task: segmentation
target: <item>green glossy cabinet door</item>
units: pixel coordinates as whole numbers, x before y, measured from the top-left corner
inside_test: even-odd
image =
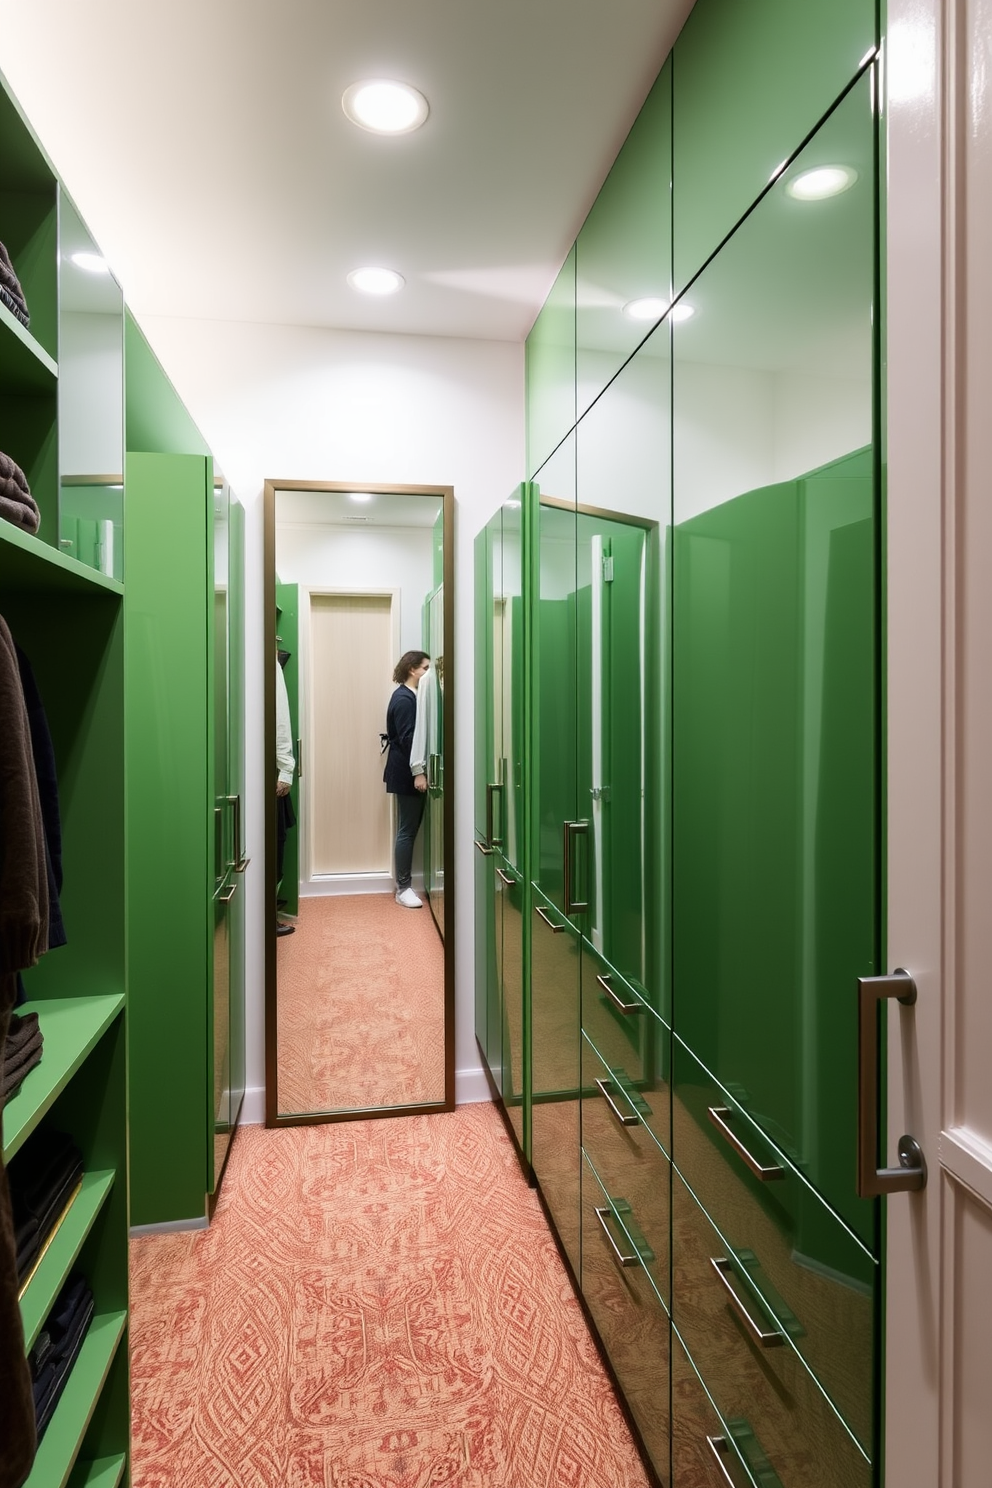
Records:
[[[581,230],[576,243],[576,414],[580,417],[660,319],[671,298],[671,216],[672,64],[669,59],[649,94]]]
[[[835,103],[876,43],[875,0],[835,0],[829,5],[800,5],[791,0],[706,0],[691,11],[673,52],[674,288],[680,293],[757,199],[775,173]]]
[[[870,80],[864,77],[691,289],[694,314],[674,327],[674,1017],[676,1032],[725,1092],[721,1103],[760,1130],[758,1161],[774,1150],[803,1174],[867,1244],[875,1245],[876,1208],[854,1192],[857,1111],[855,981],[880,968],[878,809],[878,526],[873,433],[874,215],[873,126]],[[818,199],[802,189],[811,171],[829,166],[844,189]]]
[[[230,1112],[232,1127],[237,1125],[245,1090],[245,904],[243,875],[247,867],[245,852],[245,751],[244,708],[245,649],[244,638],[245,602],[244,577],[244,508],[232,499],[230,506],[229,630],[228,785],[235,811],[233,824],[233,859],[238,888],[230,907],[230,1033],[229,1038]]]
[[[576,256],[574,247],[569,254],[529,335],[525,346],[527,471],[531,477],[545,463],[573,427],[576,415],[575,358]]]
[[[475,955],[475,1033],[482,1056],[491,1072],[489,1040],[489,1006],[495,981],[495,918],[493,850],[489,842],[487,812],[494,775],[492,707],[492,584],[490,550],[492,522],[477,534],[474,545],[474,681],[474,835]]]

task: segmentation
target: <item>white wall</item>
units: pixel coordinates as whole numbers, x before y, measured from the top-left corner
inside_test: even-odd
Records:
[[[63,475],[123,475],[123,324],[121,316],[63,311],[60,323],[59,372],[60,394],[60,470]]]
[[[141,325],[246,511],[247,675],[247,850],[253,861],[248,871],[247,1119],[261,1119],[261,1090],[264,1083],[262,809],[265,783],[262,731],[262,490],[265,479],[453,485],[455,496],[456,879],[456,1091],[459,1098],[488,1098],[474,1038],[473,749],[473,541],[476,533],[519,480],[524,467],[523,405],[523,348],[521,344],[335,331],[315,328],[148,317]]]

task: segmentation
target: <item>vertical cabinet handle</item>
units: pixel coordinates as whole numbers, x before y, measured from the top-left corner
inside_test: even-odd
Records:
[[[232,866],[236,873],[245,873],[250,860],[244,855],[242,816],[242,803],[240,794],[227,797],[233,807],[234,813],[233,833],[234,837],[234,858]]]
[[[302,781],[303,775],[302,752],[302,740],[297,737],[296,744],[297,779]]]
[[[878,1005],[882,1000],[895,997],[903,1006],[913,1006],[918,998],[915,981],[907,970],[898,967],[892,975],[858,978],[859,1026],[858,1057],[858,1088],[859,1092],[857,1190],[859,1197],[869,1198],[904,1191],[920,1191],[927,1182],[927,1167],[922,1149],[913,1137],[907,1134],[901,1136],[897,1145],[900,1167],[878,1167],[879,1117],[879,1084]]]
[[[572,856],[572,843],[577,836],[588,836],[588,821],[566,821],[564,825],[563,840],[564,911],[567,916],[589,912],[589,901],[574,899],[572,895],[574,866]]]
[[[486,841],[489,848],[502,845],[502,835],[497,836],[495,829],[495,813],[494,796],[497,791],[502,791],[502,785],[497,782],[489,782],[486,787],[487,798],[486,807]]]

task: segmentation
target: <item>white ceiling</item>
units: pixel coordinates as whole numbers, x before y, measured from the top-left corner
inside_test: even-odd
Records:
[[[257,321],[518,341],[527,331],[690,6],[690,0],[325,0],[176,0],[168,7],[117,0],[0,0],[0,66],[112,264],[137,314]],[[422,130],[390,140],[350,125],[339,104],[348,83],[377,75],[409,81],[428,96],[432,114]],[[384,301],[362,297],[345,283],[347,271],[368,263],[397,268],[407,279],[405,291]]]

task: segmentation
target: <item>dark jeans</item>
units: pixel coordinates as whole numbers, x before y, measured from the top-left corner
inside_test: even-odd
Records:
[[[397,794],[395,798],[397,807],[397,830],[395,842],[395,872],[397,893],[410,887],[412,878],[412,861],[414,844],[421,823],[425,800],[425,793],[418,792],[414,795]]]

